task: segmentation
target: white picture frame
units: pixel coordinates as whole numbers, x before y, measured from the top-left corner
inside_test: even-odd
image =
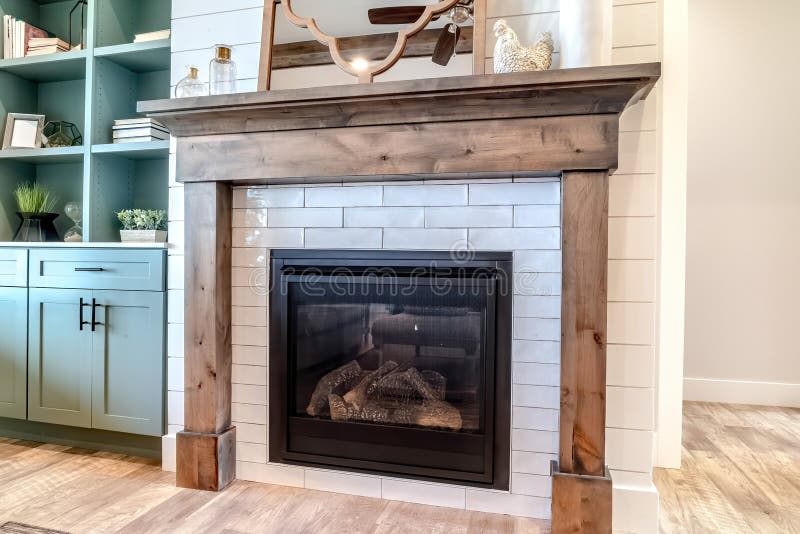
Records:
[[[30,114],[8,113],[2,149],[21,149],[42,148],[42,134],[44,127],[45,119],[45,115]]]

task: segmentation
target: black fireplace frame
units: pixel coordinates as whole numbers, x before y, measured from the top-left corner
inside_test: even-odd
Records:
[[[375,474],[503,490],[509,490],[511,435],[511,348],[512,342],[513,256],[512,252],[468,252],[462,260],[460,252],[424,251],[274,249],[270,253],[269,357],[269,462]],[[493,380],[485,386],[485,436],[473,436],[443,431],[374,425],[352,422],[338,422],[290,417],[288,350],[288,294],[280,288],[285,270],[299,271],[305,268],[315,268],[324,271],[345,268],[383,268],[412,269],[421,267],[446,270],[471,269],[485,269],[505,279],[505,290],[495,292],[491,310],[495,328],[492,336],[487,338],[487,358],[493,355],[493,361],[486,363],[492,368]],[[369,432],[374,439],[377,433],[389,449],[399,440],[410,448],[423,435],[425,440],[445,444],[449,441],[463,448],[483,451],[482,471],[459,470],[460,463],[457,455],[447,455],[453,467],[437,468],[306,453],[289,450],[290,428],[303,429],[307,432],[323,432],[330,439],[331,430],[346,431],[348,436],[356,436],[362,432]]]

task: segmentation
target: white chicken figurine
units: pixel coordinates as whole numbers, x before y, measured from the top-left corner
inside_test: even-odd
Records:
[[[547,70],[551,66],[554,47],[552,36],[549,32],[544,33],[537,43],[530,47],[522,46],[514,30],[509,27],[504,19],[499,19],[494,26],[494,32],[497,39],[494,50],[494,73],[501,73],[524,72]]]

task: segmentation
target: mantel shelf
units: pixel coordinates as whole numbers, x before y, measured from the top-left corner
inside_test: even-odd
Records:
[[[475,120],[610,114],[617,114],[647,95],[660,74],[660,63],[584,68],[510,74],[480,75],[276,91],[139,102],[138,111],[165,123],[173,135],[180,137],[200,135],[330,128]]]

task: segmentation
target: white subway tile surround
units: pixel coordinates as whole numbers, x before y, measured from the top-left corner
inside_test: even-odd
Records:
[[[236,438],[245,451],[239,458],[239,477],[270,483],[300,485],[298,470],[305,472],[304,487],[461,508],[471,503],[473,510],[496,506],[496,511],[513,510],[516,514],[548,519],[550,494],[549,463],[557,451],[560,335],[560,182],[555,180],[535,183],[462,183],[455,185],[395,183],[391,185],[345,185],[300,188],[255,187],[234,189],[234,252],[233,303],[234,331],[233,414],[239,431]],[[268,357],[266,329],[267,305],[263,283],[251,289],[244,285],[255,279],[267,280],[265,268],[270,246],[313,248],[481,250],[512,250],[521,283],[515,286],[512,405],[512,491],[473,493],[469,500],[467,487],[314,469],[268,465],[266,420]],[[484,238],[480,232],[489,229],[496,233]]]

